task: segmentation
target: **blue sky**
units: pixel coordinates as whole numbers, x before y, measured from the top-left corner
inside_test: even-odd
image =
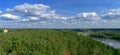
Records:
[[[8,28],[120,28],[120,13],[119,15],[120,9],[120,1],[118,0],[104,0],[100,1],[96,0],[3,0],[1,1],[0,2],[0,25],[1,23],[0,27],[3,28],[3,27]]]
[[[98,12],[106,10],[115,8],[119,8],[120,4],[120,1],[118,0],[104,0],[100,1],[96,0],[34,0],[36,1],[32,0],[2,0],[1,2],[0,0],[0,5],[1,5],[0,9],[4,11],[6,8],[12,8],[16,6],[16,5],[20,5],[25,3],[34,4],[43,4],[51,6],[51,9],[53,9],[57,10],[58,13],[66,15],[64,14],[65,12],[67,15],[71,15],[81,12],[89,12],[94,11]]]

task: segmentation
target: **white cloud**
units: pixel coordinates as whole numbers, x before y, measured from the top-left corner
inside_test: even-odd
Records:
[[[30,21],[30,19],[22,19],[19,21],[26,22]]]
[[[36,21],[37,20],[39,20],[39,17],[28,17],[28,19]]]
[[[107,12],[108,13],[103,14],[103,19],[120,19],[120,8],[116,9],[112,9]]]
[[[94,21],[101,20],[101,18],[97,13],[93,12],[88,12],[90,13],[85,12],[83,13],[76,14],[78,15],[73,18],[75,18],[80,19],[84,21]]]
[[[38,21],[36,20],[49,19],[66,19],[66,18],[60,15],[56,14],[55,10],[51,10],[50,7],[51,6],[40,4],[30,4],[24,3],[26,4],[19,5],[15,7],[12,9],[8,8],[7,10],[9,13],[21,15],[26,17],[27,18],[31,19],[29,20],[33,20],[36,21],[34,20]]]
[[[74,17],[74,15],[72,16],[65,17],[65,16],[57,14],[55,10],[51,10],[51,7],[47,5],[41,4],[29,4],[25,3],[25,4],[15,6],[14,8],[9,8],[7,9],[8,13],[6,14],[2,14],[0,15],[0,19],[3,19],[2,22],[3,20],[12,22],[13,27],[14,25],[13,26],[14,22],[17,24],[21,24],[22,26],[27,27],[27,25],[31,27],[35,26],[36,27],[50,27],[48,26],[53,27],[51,26],[55,27],[59,27],[57,28],[64,27],[73,27],[71,28],[78,27],[76,28],[83,27],[95,27],[93,28],[98,27],[110,27],[109,23],[110,24],[114,26],[117,25],[115,26],[120,25],[117,23],[120,23],[120,9],[112,9],[107,12],[104,14],[99,14],[95,12],[85,12],[77,14],[76,13]],[[17,20],[18,21],[13,21],[13,20]],[[2,12],[2,11],[0,12],[1,14]],[[44,26],[41,26],[42,25]]]
[[[4,14],[0,16],[0,18],[8,19],[13,20],[17,20],[22,18],[20,17],[15,15],[9,14]]]
[[[7,11],[13,13],[22,14],[30,16],[29,15],[31,16],[32,14],[34,16],[39,15],[47,11],[48,11],[48,10],[50,7],[46,5],[40,4],[30,4],[24,3],[26,4],[19,5],[17,6],[12,9],[8,8]]]
[[[79,17],[79,15],[85,18],[86,17],[90,17],[93,16],[91,17],[95,16],[93,17],[98,16],[95,12],[88,13],[84,12],[84,13],[77,14]]]
[[[0,14],[4,12],[0,11]]]

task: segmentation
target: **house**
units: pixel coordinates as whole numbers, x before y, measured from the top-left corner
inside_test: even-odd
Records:
[[[8,31],[9,30],[5,29],[4,28],[3,33],[7,33]]]

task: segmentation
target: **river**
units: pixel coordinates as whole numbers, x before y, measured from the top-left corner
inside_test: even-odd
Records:
[[[96,40],[101,42],[105,44],[113,47],[117,49],[120,48],[120,41],[111,39],[98,38],[93,38]],[[81,33],[85,36],[89,35],[89,33]]]
[[[98,38],[94,38],[97,40],[105,44],[113,47],[117,49],[120,48],[120,41],[110,39]]]

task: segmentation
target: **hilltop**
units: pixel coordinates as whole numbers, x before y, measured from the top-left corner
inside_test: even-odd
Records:
[[[20,29],[16,30],[9,30],[9,32],[7,33],[0,33],[0,54],[3,55],[120,55],[120,50],[119,52],[116,48],[115,50],[114,48],[104,44],[98,41],[96,41],[90,37],[86,37],[83,35],[78,35],[76,32],[60,30],[59,31],[55,30],[41,29],[33,29],[35,30],[30,29],[26,30],[28,29]]]

